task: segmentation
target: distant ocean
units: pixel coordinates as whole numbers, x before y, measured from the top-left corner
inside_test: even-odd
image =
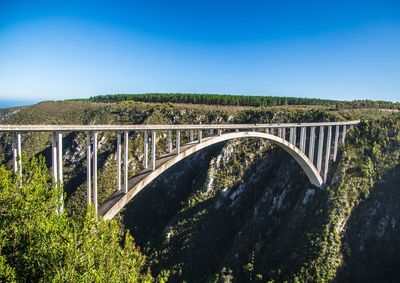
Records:
[[[8,100],[0,99],[0,108],[5,108],[21,106],[31,105],[36,103],[40,101],[36,100]]]

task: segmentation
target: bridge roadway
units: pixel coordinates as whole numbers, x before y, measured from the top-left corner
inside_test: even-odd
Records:
[[[108,219],[112,218],[139,192],[148,184],[166,170],[189,155],[213,144],[236,138],[264,138],[272,142],[286,151],[297,161],[308,177],[312,185],[321,186],[327,179],[328,169],[330,158],[335,162],[338,150],[339,136],[341,134],[341,143],[345,143],[347,129],[357,125],[360,121],[346,121],[342,122],[291,123],[279,124],[214,124],[192,125],[0,125],[0,132],[12,132],[13,140],[12,144],[14,172],[22,176],[21,154],[22,133],[33,132],[52,132],[52,173],[55,184],[63,184],[63,149],[62,145],[63,133],[68,132],[87,132],[86,152],[87,160],[87,178],[86,182],[87,190],[87,204],[93,204],[97,213]],[[99,131],[112,131],[117,132],[117,191],[99,207],[97,201],[97,136]],[[144,169],[136,173],[134,177],[128,180],[128,147],[129,135],[131,131],[143,132],[144,145],[143,150],[143,165]],[[156,135],[157,131],[168,131],[168,154],[156,158]],[[181,131],[190,131],[190,142],[181,146]],[[172,132],[176,132],[175,149],[173,149]],[[122,136],[124,140],[124,155],[122,160]],[[150,153],[151,158],[149,167],[149,139],[151,148]],[[209,130],[208,136],[203,138],[203,132]],[[61,200],[60,211],[63,211],[63,200]],[[333,137],[333,155],[331,150]],[[331,132],[334,127],[334,137]],[[122,181],[122,166],[124,174]],[[194,139],[197,132],[197,140]]]

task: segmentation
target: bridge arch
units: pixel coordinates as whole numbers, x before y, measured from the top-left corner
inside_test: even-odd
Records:
[[[192,154],[203,149],[215,144],[237,138],[260,138],[267,139],[287,152],[297,161],[306,174],[311,184],[320,187],[323,183],[322,179],[318,171],[308,157],[297,147],[288,141],[277,136],[266,133],[251,131],[247,131],[245,132],[241,132],[227,133],[217,136],[206,138],[200,143],[195,142],[189,143],[186,149],[182,148],[181,152],[173,156],[164,162],[159,164],[154,171],[150,171],[142,178],[130,187],[129,191],[126,194],[120,191],[113,194],[104,204],[99,207],[99,214],[103,216],[106,219],[111,219],[137,194],[142,190],[151,182],[164,172],[177,163]]]

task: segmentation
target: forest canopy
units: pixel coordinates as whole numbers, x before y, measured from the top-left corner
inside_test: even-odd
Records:
[[[126,101],[149,102],[155,102],[159,103],[163,102],[178,103],[203,104],[234,106],[255,106],[253,107],[268,106],[297,105],[313,105],[334,106],[340,108],[371,108],[394,109],[400,109],[400,103],[384,101],[363,100],[345,101],[311,98],[288,97],[266,96],[230,95],[224,94],[203,94],[181,93],[147,93],[143,94],[109,94],[96,96],[89,98],[89,101],[96,102],[117,102]]]

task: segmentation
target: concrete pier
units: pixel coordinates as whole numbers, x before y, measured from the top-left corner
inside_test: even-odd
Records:
[[[52,175],[54,184],[56,185],[58,181],[58,174],[57,176],[58,171],[57,164],[58,164],[57,147],[57,140],[56,133],[52,133],[52,150],[51,148],[52,156]]]
[[[153,171],[155,170],[156,154],[156,132],[154,129],[151,134],[151,170]]]
[[[176,154],[179,154],[180,152],[180,146],[181,142],[180,133],[179,129],[176,133]]]
[[[91,140],[91,132],[87,131],[89,132],[86,132],[86,144],[87,142],[86,149],[86,155],[87,161],[86,159],[87,165],[86,171],[87,175],[86,183],[87,195],[87,205],[91,205],[92,203],[92,197],[91,184],[92,180],[91,173],[92,162],[91,161],[92,157]]]
[[[290,129],[289,138],[289,142],[293,144],[294,144],[294,129],[292,126]]]
[[[148,145],[149,143],[148,138],[149,140],[148,136],[148,132],[146,129],[144,132],[144,148],[143,155],[144,153],[143,158],[143,166],[146,170],[148,167]]]
[[[173,148],[172,141],[172,130],[168,130],[168,143],[167,141],[168,147],[168,152],[171,153]]]
[[[346,134],[346,125],[343,125],[342,134],[342,144],[346,143],[345,142]]]
[[[130,132],[126,131],[124,133],[124,165],[124,193],[127,193],[128,191],[128,181],[129,175],[128,164],[129,146],[129,133]]]
[[[325,158],[324,167],[324,171],[323,180],[326,184],[329,165],[330,154],[331,146],[332,130],[332,126],[328,126],[327,136],[326,145]]]
[[[319,128],[319,137],[318,146],[317,163],[317,169],[319,173],[321,173],[322,161],[323,148],[324,134],[324,128],[325,127],[321,126]]]
[[[300,136],[300,150],[304,152],[305,152],[306,138],[306,129],[305,127],[301,127]]]
[[[310,130],[310,139],[309,143],[308,158],[312,161],[310,162],[314,162],[314,157],[315,139],[316,138],[315,131],[316,127],[311,127]]]
[[[121,183],[122,173],[121,169],[122,159],[122,150],[121,139],[121,135],[118,131],[117,136],[117,159],[116,163],[117,169],[117,191],[120,191],[121,189]]]
[[[98,213],[98,200],[97,195],[98,197],[97,188],[97,132],[94,131],[92,134],[93,138],[93,157],[92,161],[93,165],[93,203],[96,216]]]
[[[194,130],[190,130],[190,142],[193,142],[194,140]]]
[[[335,131],[334,144],[333,161],[336,162],[337,154],[338,150],[339,134],[339,126],[337,126],[339,125],[335,126]]]

